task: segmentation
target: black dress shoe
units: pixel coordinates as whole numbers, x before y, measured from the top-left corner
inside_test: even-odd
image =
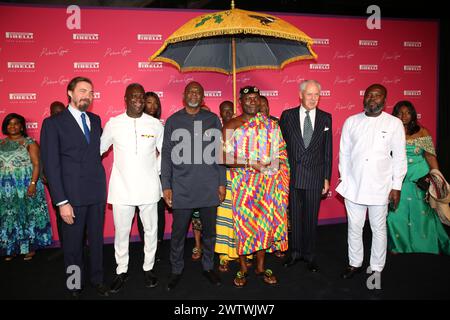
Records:
[[[103,284],[96,284],[95,287],[97,294],[104,297],[109,296],[110,288]]]
[[[214,285],[216,286],[220,286],[222,284],[221,281],[220,277],[212,270],[207,270],[209,271],[203,271],[203,275]]]
[[[173,290],[178,284],[181,279],[181,274],[171,274],[169,280],[169,282],[166,289],[169,291]]]
[[[153,288],[157,286],[158,284],[158,280],[154,273],[153,274],[153,270],[149,270],[144,272],[145,286],[145,287],[149,288]]]
[[[353,277],[356,274],[361,272],[362,271],[362,267],[359,267],[347,266],[343,273],[341,274],[341,278],[345,279],[349,279]]]
[[[111,285],[110,292],[113,293],[117,293],[123,288],[124,284],[128,279],[128,274],[126,273],[122,273],[118,275],[117,275],[113,281],[113,282]]]
[[[307,268],[309,271],[314,273],[319,271],[319,267],[316,262],[312,261],[307,263]]]
[[[302,260],[299,258],[297,258],[290,256],[284,261],[283,266],[284,267],[290,267],[294,265],[298,262]]]

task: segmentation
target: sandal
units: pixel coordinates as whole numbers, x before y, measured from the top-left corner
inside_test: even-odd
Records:
[[[9,256],[6,256],[4,260],[4,261],[8,262],[13,260],[16,256],[17,255],[13,255]]]
[[[285,253],[281,252],[283,251],[278,250],[276,251],[275,251],[274,255],[278,258],[283,258],[285,257]]]
[[[247,276],[248,276],[247,272],[238,271],[233,281],[233,283],[236,288],[240,288],[244,287],[247,283]]]
[[[222,260],[221,258],[220,262],[220,266],[219,264],[218,270],[221,272],[228,272],[230,271],[229,262],[228,260]]]
[[[23,259],[24,261],[28,261],[32,260],[35,254],[34,250],[33,252],[30,252],[25,255]]]
[[[267,269],[263,272],[256,272],[255,270],[255,274],[260,277],[262,277],[263,282],[269,285],[274,285],[278,283],[277,279],[276,278],[273,274],[273,272],[271,269]]]
[[[194,247],[192,250],[192,255],[191,257],[193,261],[198,261],[202,256],[202,250],[203,249]]]

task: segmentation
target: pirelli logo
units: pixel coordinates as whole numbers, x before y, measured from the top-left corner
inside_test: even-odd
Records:
[[[101,97],[101,93],[99,92],[94,92],[93,96],[95,100],[96,99],[100,99]]]
[[[331,95],[331,91],[329,90],[323,90],[320,92],[320,96],[325,97],[330,97]]]
[[[359,40],[359,46],[366,47],[377,47],[378,45],[378,40]]]
[[[279,94],[278,90],[261,90],[260,93],[262,96],[269,97],[278,97],[279,95]]]
[[[412,41],[404,41],[403,44],[404,47],[407,48],[421,48],[422,46],[422,42]]]
[[[310,64],[310,70],[330,70],[330,64]]]
[[[404,96],[421,96],[421,90],[404,90]]]
[[[74,33],[72,36],[73,40],[90,41],[98,41],[99,39],[99,34],[95,33],[89,34],[82,33],[84,34],[78,33]]]
[[[160,91],[155,91],[155,92],[158,96],[159,98],[163,98],[164,96],[164,92]]]
[[[313,40],[315,45],[328,45],[330,44],[330,40],[328,39],[322,38],[318,38]]]
[[[163,67],[163,63],[161,62],[138,62],[138,69],[162,69]]]
[[[378,65],[368,64],[361,64],[363,65],[359,65],[359,70],[362,71],[378,71]]]
[[[29,130],[38,129],[38,122],[26,122],[26,129]]]
[[[360,90],[359,92],[359,96],[364,96],[365,94],[365,90]]]
[[[35,62],[8,62],[7,65],[9,70],[24,69],[31,70],[35,69]]]
[[[5,35],[6,39],[25,40],[33,40],[34,38],[34,33],[28,32],[5,32]]]
[[[162,41],[162,35],[160,34],[137,34],[137,40],[142,41]]]
[[[404,65],[403,70],[406,71],[415,72],[422,71],[422,66],[420,65]]]
[[[100,65],[100,63],[98,62],[74,62],[74,69],[79,69],[77,70],[84,69],[99,69]]]
[[[35,93],[10,93],[9,95],[9,99],[13,101],[35,101],[37,98],[37,94]]]
[[[220,97],[222,96],[222,92],[220,91],[205,91],[204,94],[205,97]]]

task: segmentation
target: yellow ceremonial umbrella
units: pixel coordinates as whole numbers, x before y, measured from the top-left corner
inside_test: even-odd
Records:
[[[182,72],[197,71],[212,71],[233,75],[233,97],[234,107],[236,110],[236,73],[256,69],[281,69],[289,63],[306,59],[316,59],[318,55],[311,49],[314,40],[296,27],[278,17],[267,14],[237,9],[234,8],[234,0],[229,10],[201,15],[190,20],[168,37],[160,49],[151,56],[150,60],[170,63],[176,67]]]

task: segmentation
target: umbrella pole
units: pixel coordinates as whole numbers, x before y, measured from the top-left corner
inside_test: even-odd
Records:
[[[236,38],[232,37],[232,62],[233,82],[233,109],[235,115],[237,110],[236,99],[236,48],[235,39]]]

